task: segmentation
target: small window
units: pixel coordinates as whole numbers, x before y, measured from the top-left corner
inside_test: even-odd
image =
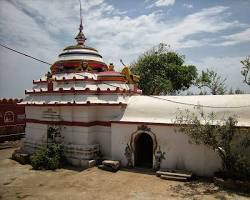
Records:
[[[6,113],[5,111],[4,118],[4,122],[7,123],[14,122],[14,113],[11,111],[7,111]]]

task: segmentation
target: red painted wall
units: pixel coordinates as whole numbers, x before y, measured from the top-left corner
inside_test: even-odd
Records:
[[[17,105],[23,100],[13,99],[4,99],[0,100],[0,134],[2,135],[18,133],[24,133],[25,131],[25,106],[23,105]]]

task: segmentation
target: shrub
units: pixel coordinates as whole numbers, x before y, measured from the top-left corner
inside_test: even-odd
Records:
[[[34,153],[31,157],[31,164],[34,170],[35,169],[37,170],[42,169],[49,169],[54,170],[58,168],[63,164],[64,158],[63,145],[59,144],[51,143],[53,144],[49,144],[48,146],[41,149]]]
[[[191,140],[192,141],[197,144],[203,144],[212,148],[213,150],[218,152],[221,158],[223,166],[222,173],[221,173],[224,178],[231,178],[245,180],[250,180],[250,129],[239,127],[237,127],[237,120],[233,117],[229,117],[221,120],[220,122],[215,120],[215,115],[212,113],[206,114],[200,109],[200,115],[198,114],[187,112],[183,114],[182,111],[177,117],[177,121],[180,125],[180,131],[188,135]]]

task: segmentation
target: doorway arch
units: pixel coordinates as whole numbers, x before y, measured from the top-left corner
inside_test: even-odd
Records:
[[[134,144],[135,149],[134,150],[134,163],[135,167],[152,168],[153,164],[153,141],[150,135],[144,132],[140,134],[139,134],[135,137]]]

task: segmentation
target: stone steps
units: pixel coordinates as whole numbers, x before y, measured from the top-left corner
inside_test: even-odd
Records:
[[[160,178],[166,180],[182,181],[184,182],[188,180],[186,177],[171,176],[165,175],[160,175]]]
[[[159,178],[167,180],[184,181],[188,181],[192,176],[192,172],[185,171],[181,170],[165,170],[163,171],[158,171],[156,172],[156,176],[161,177]]]

